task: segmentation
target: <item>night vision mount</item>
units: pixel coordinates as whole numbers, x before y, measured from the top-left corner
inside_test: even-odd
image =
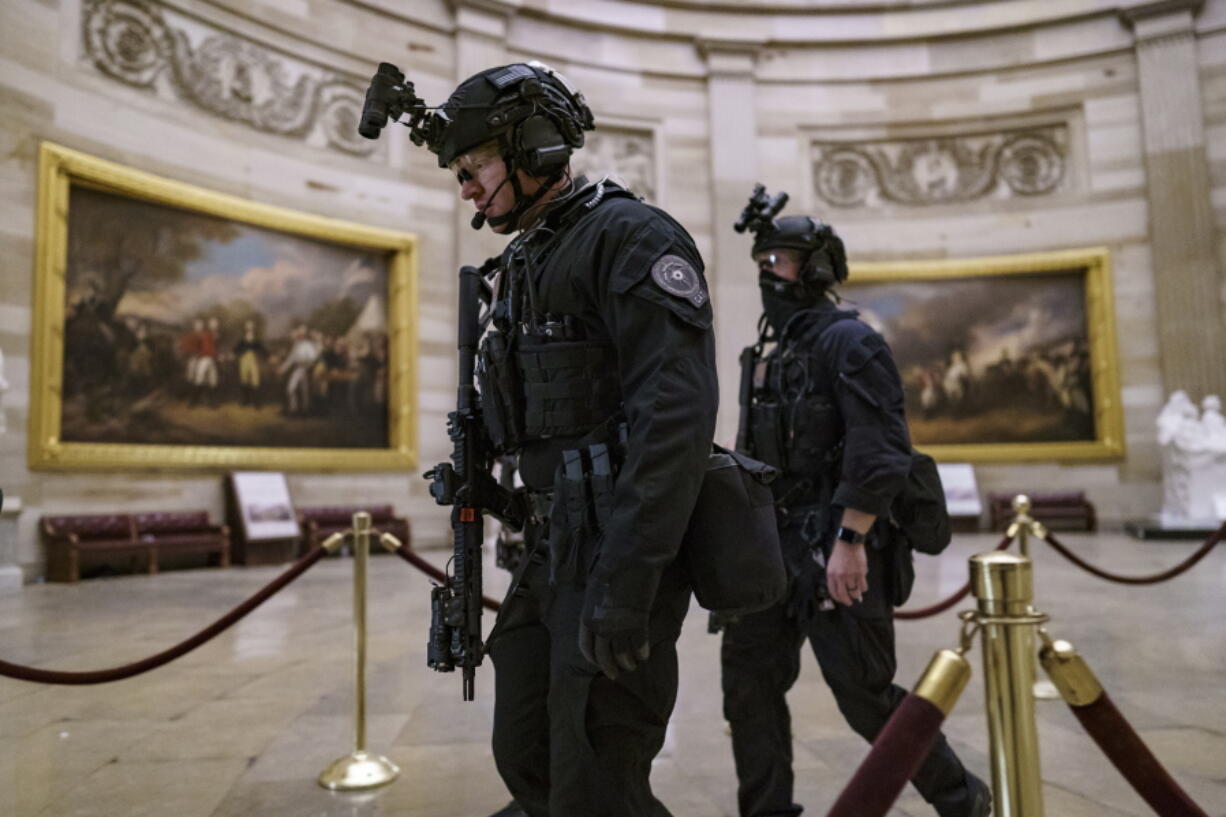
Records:
[[[776,229],[774,219],[787,204],[789,197],[786,192],[781,192],[772,197],[767,195],[766,188],[760,183],[755,185],[749,201],[734,226],[736,233],[752,232],[755,236],[768,234]]]
[[[406,113],[410,114],[409,121],[400,123],[410,128],[410,139],[418,146],[425,145],[432,151],[437,152],[439,144],[450,120],[444,111],[428,106],[423,99],[416,95],[414,86],[396,66],[386,62],[381,62],[368,87],[358,130],[360,135],[368,139],[377,139],[389,120],[397,121]]]

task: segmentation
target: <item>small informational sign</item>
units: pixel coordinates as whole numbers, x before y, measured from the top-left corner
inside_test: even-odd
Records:
[[[231,476],[235,501],[240,514],[246,541],[256,541],[292,539],[299,537],[299,527],[284,474],[279,472],[233,472]]]
[[[978,517],[983,510],[972,464],[967,463],[938,463],[938,469],[944,490],[948,511],[951,517]]]

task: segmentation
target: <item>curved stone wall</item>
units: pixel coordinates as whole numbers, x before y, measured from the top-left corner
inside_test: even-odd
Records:
[[[25,466],[37,146],[45,139],[164,176],[298,210],[415,232],[420,236],[420,433],[422,465],[446,456],[443,422],[453,394],[454,267],[495,253],[503,242],[471,231],[448,178],[400,132],[369,144],[351,132],[366,80],[378,60],[399,63],[428,100],[442,100],[459,79],[498,62],[537,57],[553,64],[584,90],[602,127],[581,157],[585,171],[617,170],[688,226],[707,259],[717,312],[723,400],[721,439],[735,428],[736,353],[753,329],[740,306],[757,300],[746,239],[728,230],[754,180],[792,193],[795,204],[834,222],[846,239],[853,262],[985,255],[1106,244],[1113,253],[1128,453],[1123,463],[979,466],[983,488],[1087,488],[1107,520],[1158,508],[1158,461],[1152,425],[1168,386],[1226,389],[1186,329],[1191,314],[1200,343],[1221,344],[1226,253],[1226,0],[1004,0],[990,3],[941,0],[671,0],[663,3],[591,0],[12,0],[0,8],[0,281],[0,339],[12,388],[3,399],[9,430],[0,440],[1,487],[24,498],[19,551],[0,558],[38,570],[35,519],[45,513],[139,507],[207,507],[220,516],[222,499],[218,474],[29,472]],[[441,540],[445,525],[416,474],[339,476],[291,475],[299,503],[390,501],[409,514],[422,540]],[[921,158],[942,171],[941,185],[923,185],[905,171]]]

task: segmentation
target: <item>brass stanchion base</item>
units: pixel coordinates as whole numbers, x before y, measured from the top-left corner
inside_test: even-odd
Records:
[[[335,791],[350,791],[377,788],[391,783],[400,773],[399,767],[385,757],[369,754],[363,751],[356,751],[351,754],[338,759],[332,763],[319,775],[318,782],[322,787]]]
[[[1060,692],[1052,682],[1047,680],[1038,680],[1034,682],[1032,689],[1034,698],[1038,700],[1061,700]]]

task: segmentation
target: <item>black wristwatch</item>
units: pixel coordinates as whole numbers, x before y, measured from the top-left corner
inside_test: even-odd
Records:
[[[866,541],[866,535],[845,526],[841,526],[837,531],[836,539],[851,545],[863,545]]]

